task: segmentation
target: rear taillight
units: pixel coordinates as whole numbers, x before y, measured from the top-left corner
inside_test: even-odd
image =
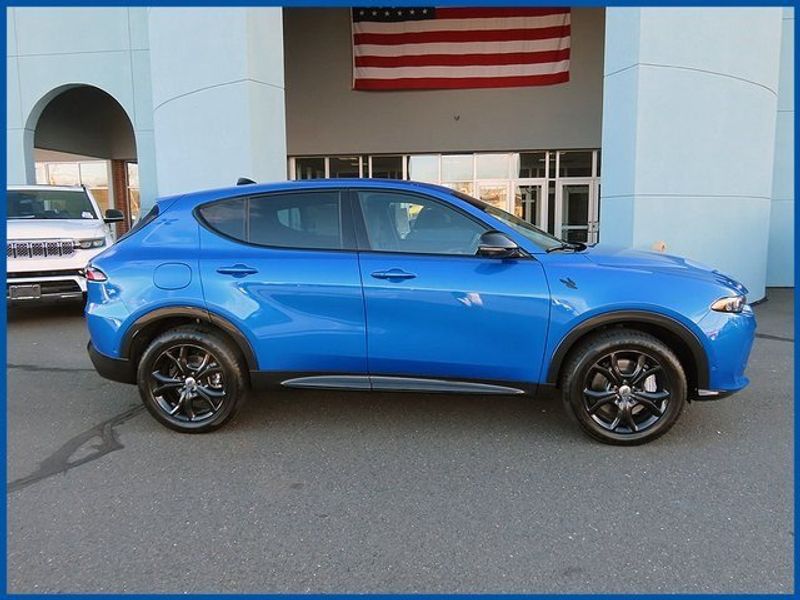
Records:
[[[84,271],[85,276],[88,281],[103,282],[107,280],[107,277],[105,273],[99,269],[88,265]]]

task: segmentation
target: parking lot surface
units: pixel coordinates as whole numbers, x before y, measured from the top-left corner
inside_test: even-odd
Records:
[[[557,400],[308,391],[279,392],[253,397],[232,423],[212,435],[182,435],[162,427],[142,409],[136,388],[103,380],[94,372],[85,350],[87,334],[79,306],[12,308],[8,318],[8,590],[15,592],[786,592],[793,589],[793,292],[773,288],[768,301],[756,307],[760,327],[749,367],[750,388],[726,400],[691,404],[671,433],[648,445],[631,448],[608,447],[586,439],[567,418]]]

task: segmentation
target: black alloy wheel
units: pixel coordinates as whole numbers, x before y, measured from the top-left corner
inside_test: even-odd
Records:
[[[184,326],[166,332],[156,338],[144,352],[140,361],[137,375],[140,393],[147,410],[160,422],[173,429],[184,432],[203,432],[216,429],[232,418],[244,400],[246,389],[243,361],[236,348],[215,333],[196,326]]]
[[[660,340],[643,332],[624,329],[607,330],[588,338],[572,352],[563,370],[562,391],[566,409],[589,435],[603,442],[622,445],[642,444],[663,435],[676,421],[686,404],[687,386],[685,373],[675,354]]]
[[[166,349],[156,358],[150,378],[150,392],[161,409],[168,415],[178,420],[189,422],[200,422],[210,419],[221,410],[225,399],[225,383],[222,369],[217,358],[208,350],[193,344],[177,344]]]

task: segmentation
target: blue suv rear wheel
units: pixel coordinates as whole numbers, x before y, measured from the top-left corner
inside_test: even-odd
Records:
[[[245,370],[241,356],[230,344],[206,329],[198,326],[182,326],[165,332],[159,336],[147,347],[140,360],[137,377],[140,393],[147,410],[160,422],[177,431],[195,433],[211,431],[220,427],[233,417],[244,402],[247,390],[247,382],[244,376]]]

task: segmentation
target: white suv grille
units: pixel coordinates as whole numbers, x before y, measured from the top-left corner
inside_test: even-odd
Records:
[[[75,249],[73,240],[55,239],[50,240],[15,240],[7,242],[7,259],[35,259],[53,257],[73,256]]]

